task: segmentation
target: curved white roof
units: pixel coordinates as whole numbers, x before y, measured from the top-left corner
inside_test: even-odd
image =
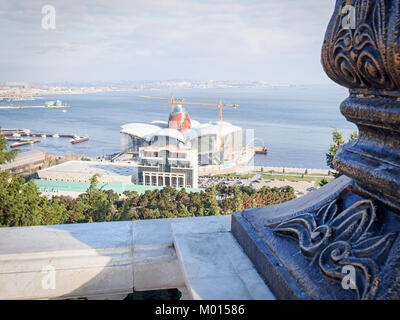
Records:
[[[157,131],[151,133],[146,136],[146,140],[150,141],[153,137],[158,136],[166,136],[174,138],[180,141],[185,142],[185,138],[183,134],[179,131],[175,129],[168,128],[164,128]]]
[[[146,136],[161,129],[160,127],[155,125],[143,123],[130,123],[122,126],[121,125],[122,130],[119,132],[124,133],[125,133],[142,138],[146,139]]]
[[[194,128],[187,130],[183,131],[183,135],[185,136],[186,141],[189,141],[193,139],[198,137],[199,133],[195,128]]]
[[[191,119],[191,124],[192,128],[194,128],[200,126],[201,124],[199,121]]]
[[[159,120],[155,120],[150,123],[153,124],[163,128],[168,128],[168,123],[167,121]]]
[[[189,141],[200,136],[213,135],[225,135],[243,130],[243,129],[228,122],[224,121],[218,121],[202,124],[198,121],[192,120],[192,129],[186,130],[181,132],[175,129],[165,128],[166,121],[157,120],[152,122],[152,124],[138,123],[130,123],[122,126],[121,133],[125,133],[142,138],[149,141],[156,136],[168,136],[183,142]],[[156,124],[160,124],[160,126],[154,125]]]
[[[210,123],[200,125],[200,126],[192,129],[196,131],[198,136],[213,135],[225,135],[242,130],[242,128],[235,126],[228,122],[222,121],[219,121],[215,122],[208,122]]]

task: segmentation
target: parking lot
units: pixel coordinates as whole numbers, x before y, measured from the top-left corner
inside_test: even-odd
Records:
[[[212,186],[212,184],[218,185],[222,184],[228,186],[249,186],[254,188],[259,189],[263,187],[281,187],[290,186],[294,188],[296,196],[299,197],[313,191],[318,187],[318,183],[315,181],[293,181],[282,179],[268,179],[262,178],[262,174],[254,174],[254,175],[231,177],[209,176],[199,177],[199,188],[207,188]]]

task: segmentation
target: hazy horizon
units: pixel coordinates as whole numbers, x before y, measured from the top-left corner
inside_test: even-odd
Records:
[[[47,86],[79,86],[106,86],[127,85],[128,88],[131,85],[145,83],[153,83],[161,82],[159,83],[186,82],[196,83],[203,82],[212,81],[218,84],[222,82],[233,83],[238,82],[249,83],[253,82],[260,83],[264,82],[268,86],[295,86],[299,87],[303,86],[307,87],[314,86],[329,86],[342,87],[333,81],[317,83],[304,83],[269,82],[264,80],[252,80],[230,79],[192,79],[178,78],[176,79],[151,79],[145,80],[141,79],[137,80],[101,80],[97,79],[91,80],[83,80],[69,81],[65,80],[55,81],[39,81],[17,80],[4,80],[0,81],[0,85],[11,85],[28,83],[32,85]]]

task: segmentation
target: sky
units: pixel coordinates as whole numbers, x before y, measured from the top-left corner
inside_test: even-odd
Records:
[[[331,82],[325,74],[320,62],[320,52],[325,31],[334,8],[335,0],[212,0],[60,0],[0,0],[0,81],[17,81],[44,82],[165,80],[176,79],[201,80],[261,80],[273,83],[316,84]],[[51,21],[42,9],[46,4],[55,8],[55,29],[43,28],[42,23]]]

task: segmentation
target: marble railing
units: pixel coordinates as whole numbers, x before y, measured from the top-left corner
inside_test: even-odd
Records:
[[[209,217],[144,220],[129,222],[114,222],[7,228],[0,228],[0,299],[64,299],[84,297],[91,299],[123,299],[134,290],[140,291],[178,288],[182,293],[182,299],[270,299],[274,298],[230,232],[231,216],[214,216]]]
[[[183,219],[164,219],[129,222],[117,222],[82,224],[7,228],[0,229],[0,299],[64,299],[78,297],[86,297],[90,299],[122,299],[132,292],[134,287],[136,291],[179,288],[185,297],[185,284],[174,247],[171,232],[171,224]]]

